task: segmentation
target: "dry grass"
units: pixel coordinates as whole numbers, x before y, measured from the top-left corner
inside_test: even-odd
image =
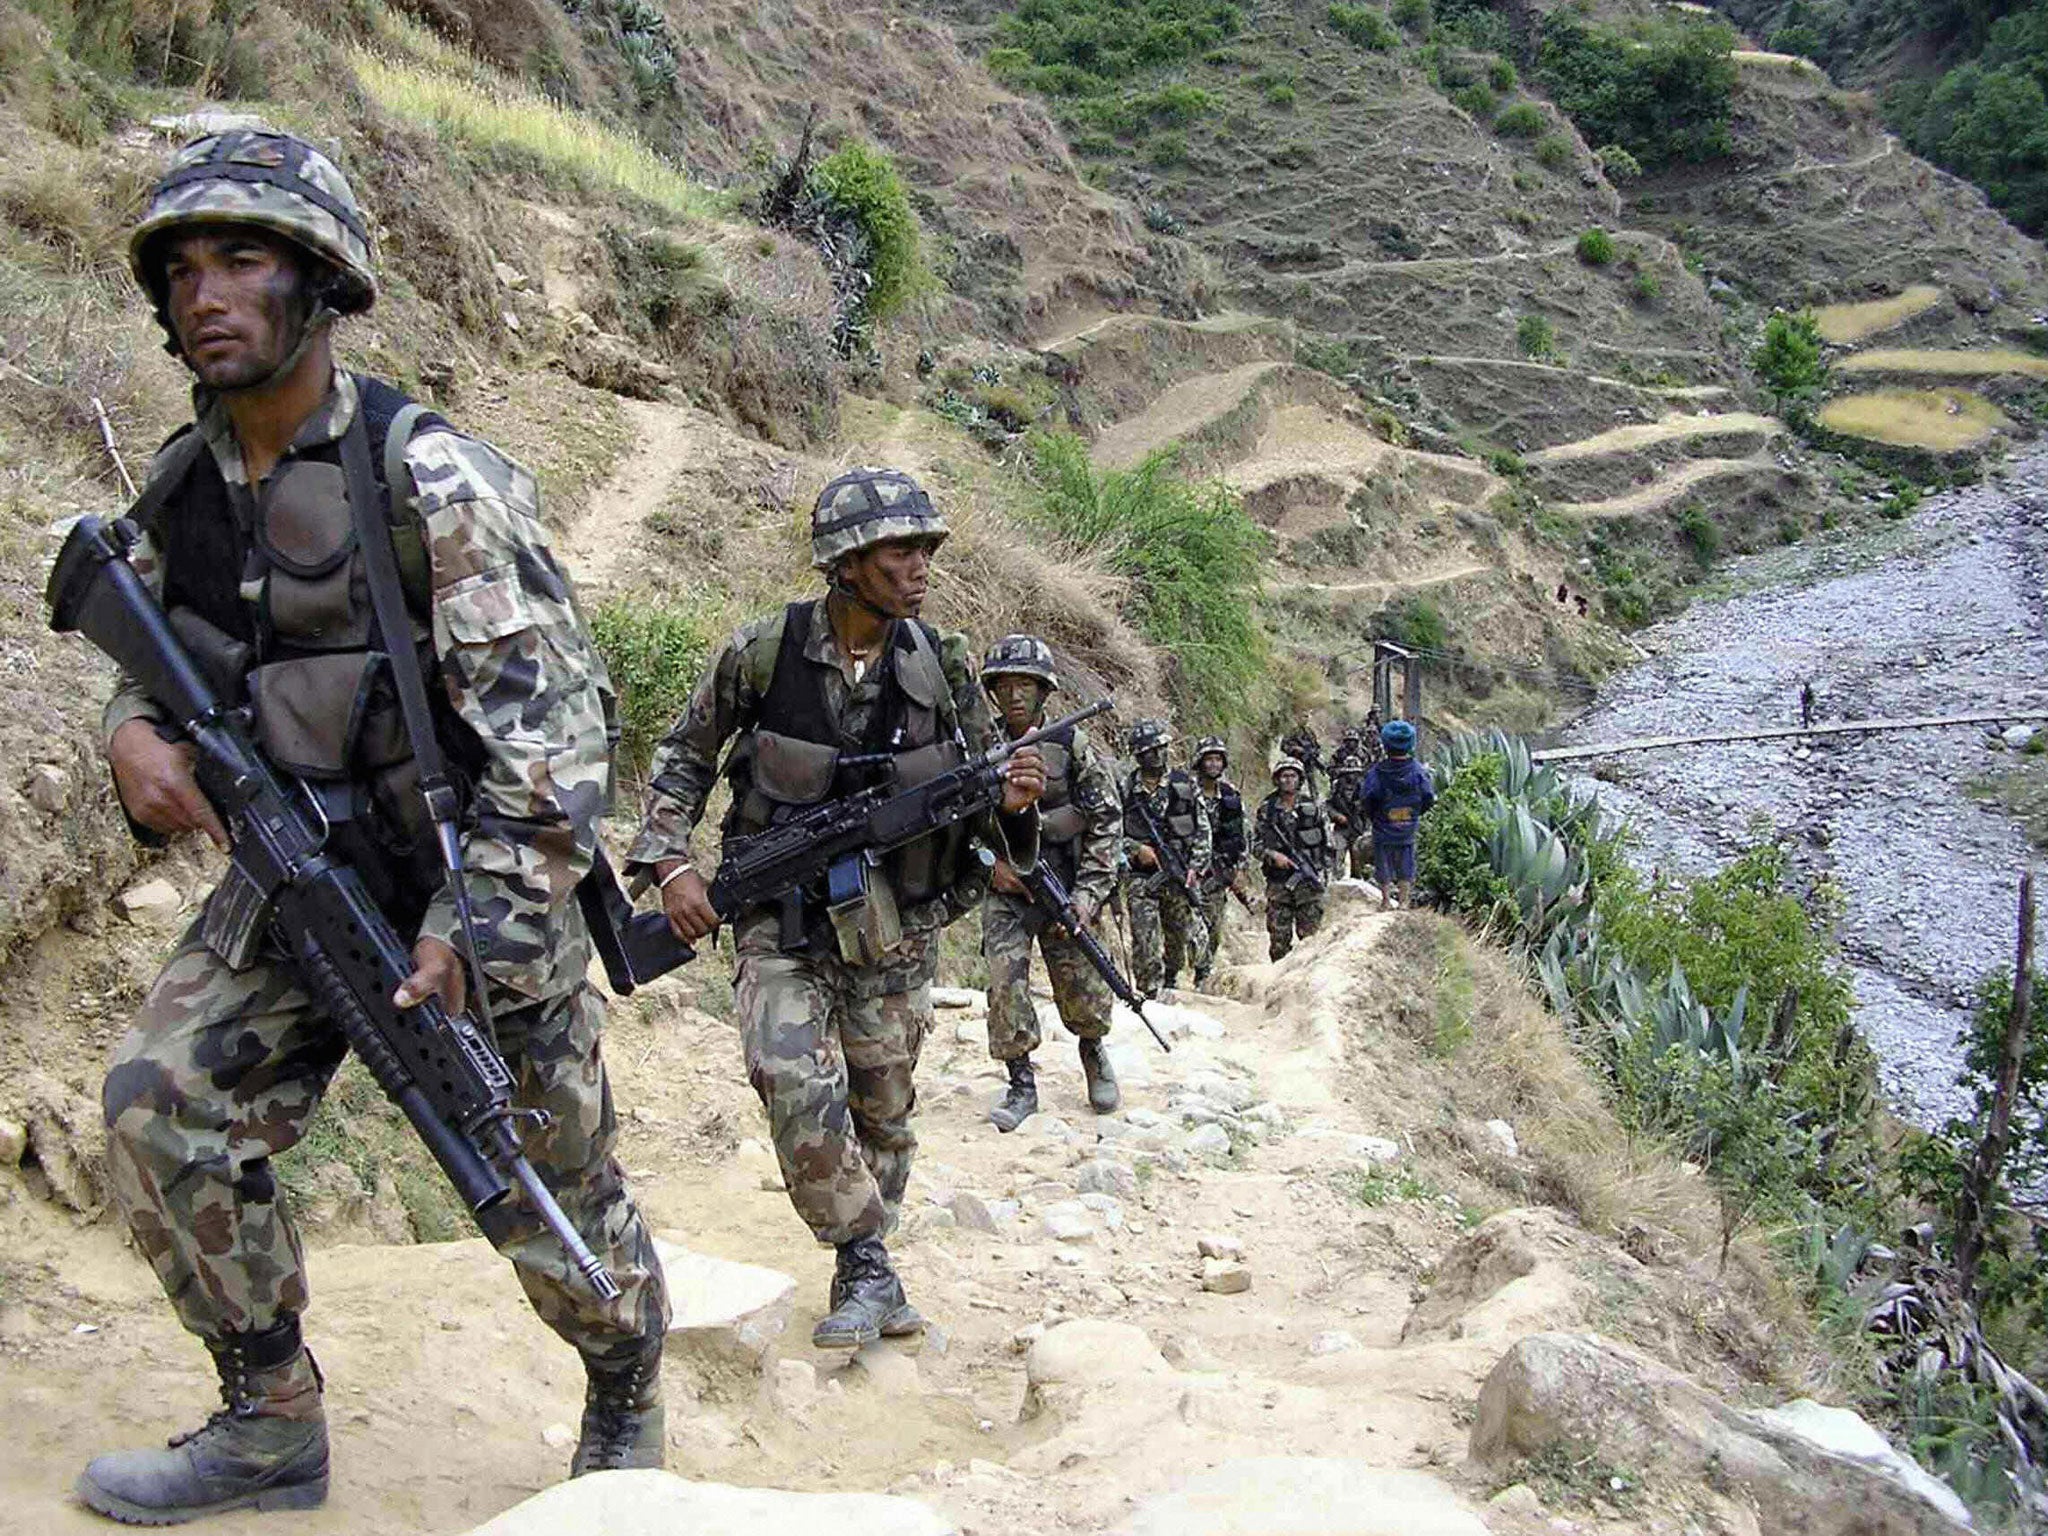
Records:
[[[412,24],[388,13],[379,24],[381,52],[360,45],[350,50],[350,60],[365,90],[380,106],[402,119],[429,126],[480,148],[516,150],[594,187],[624,192],[673,214],[707,217],[715,208],[711,195],[643,143],[531,91]]]
[[[1825,73],[1814,63],[1803,56],[1755,50],[1734,50],[1730,56],[1738,66],[1805,75],[1817,81],[1826,81]]]
[[[1872,301],[1826,306],[1814,312],[1823,339],[1833,344],[1850,345],[1899,326],[1941,303],[1944,297],[1943,289],[1930,285],[1913,285],[1894,297]]]
[[[2011,423],[1989,400],[1968,391],[1891,389],[1843,397],[1829,402],[1818,414],[1821,424],[1835,431],[1881,443],[1951,452],[1980,445]]]
[[[2048,380],[2048,357],[2004,347],[1968,350],[1883,349],[1860,353],[1844,359],[1836,366],[1844,373],[1882,373],[1974,378],[2013,375]]]

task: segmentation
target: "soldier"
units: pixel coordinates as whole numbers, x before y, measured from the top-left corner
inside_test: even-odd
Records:
[[[1326,809],[1303,785],[1304,774],[1300,761],[1282,756],[1273,769],[1274,790],[1260,803],[1256,818],[1257,851],[1267,879],[1267,920],[1270,959],[1279,960],[1290,951],[1296,937],[1311,936],[1320,925],[1324,908],[1324,891],[1302,876],[1298,864],[1305,861],[1319,878],[1328,879],[1331,833]]]
[[[431,414],[388,431],[406,401],[391,385],[335,367],[332,325],[370,308],[377,291],[365,219],[339,169],[302,140],[266,130],[231,130],[188,143],[152,195],[130,242],[131,265],[177,355],[195,375],[196,423],[165,445],[134,513],[143,534],[131,558],[185,634],[206,633],[221,682],[251,700],[257,737],[279,765],[317,782],[338,843],[376,848],[393,874],[386,910],[416,944],[398,1007],[436,995],[457,1011],[471,982],[456,948],[457,912],[431,853],[435,843],[353,532],[343,458],[384,449],[385,501],[415,626],[408,642],[443,685],[433,690],[437,732],[464,767],[463,846],[499,1041],[516,1080],[516,1101],[552,1117],[525,1151],[624,1292],[607,1305],[582,1288],[542,1224],[526,1215],[494,1234],[538,1314],[582,1354],[589,1386],[572,1472],[662,1465],[663,1423],[658,1372],[669,1309],[653,1243],[613,1157],[615,1121],[599,1047],[605,1009],[585,978],[592,948],[572,892],[590,865],[609,789],[610,683],[544,535],[531,475]],[[225,1408],[167,1449],[104,1454],[84,1469],[77,1493],[90,1508],[127,1523],[170,1524],[225,1510],[308,1508],[323,1503],[330,1473],[320,1374],[300,1337],[309,1292],[301,1248],[269,1161],[301,1139],[347,1046],[272,947],[237,972],[208,948],[197,922],[178,943],[118,1049],[103,1090],[109,1179],[132,1232],[184,1323],[213,1354]],[[104,715],[106,748],[120,800],[144,841],[199,830],[224,846],[226,837],[159,705],[124,677]]]
[[[1107,985],[1063,926],[1048,925],[1008,862],[999,860],[992,873],[994,892],[983,906],[983,952],[990,972],[988,1022],[990,1056],[1006,1065],[1010,1085],[989,1116],[1000,1131],[1011,1132],[1039,1107],[1031,1053],[1040,1043],[1037,1011],[1028,989],[1033,938],[1042,952],[1061,1021],[1077,1037],[1092,1110],[1108,1114],[1119,1106],[1119,1089],[1102,1042],[1110,1030],[1113,1000]],[[1077,914],[1089,925],[1106,902],[1115,881],[1121,817],[1114,771],[1082,727],[1076,727],[1070,744],[1044,743],[1045,787],[1040,803],[1040,859],[1048,864],[1073,898]],[[987,653],[980,675],[1012,740],[1043,723],[1048,700],[1059,686],[1050,648],[1036,636],[1011,634]]]
[[[1382,890],[1382,911],[1395,904],[1405,908],[1411,904],[1415,867],[1415,844],[1421,818],[1435,803],[1433,784],[1427,770],[1412,759],[1416,736],[1412,723],[1398,719],[1383,726],[1380,736],[1387,756],[1369,770],[1360,790],[1360,802],[1373,827],[1375,873]]]
[[[1197,783],[1210,819],[1212,834],[1211,860],[1198,889],[1197,904],[1206,932],[1206,943],[1195,959],[1194,987],[1204,991],[1213,969],[1230,892],[1236,884],[1249,847],[1241,792],[1227,780],[1228,748],[1222,737],[1212,735],[1197,740],[1193,757]]]
[[[857,467],[826,484],[812,512],[812,561],[830,590],[743,625],[717,651],[657,754],[628,868],[653,872],[672,928],[686,941],[700,941],[722,922],[692,861],[691,838],[716,781],[723,745],[739,738],[723,769],[733,791],[722,836],[755,834],[813,805],[880,783],[919,784],[990,745],[993,726],[962,635],[942,635],[918,619],[946,522],[909,473]],[[735,1002],[748,1078],[763,1102],[791,1203],[819,1240],[838,1250],[828,1311],[812,1333],[817,1348],[852,1349],[880,1337],[915,1334],[925,1322],[907,1299],[882,1239],[896,1223],[914,1152],[915,1065],[928,1028],[940,929],[980,904],[990,876],[971,839],[1025,869],[1035,857],[1044,762],[1037,748],[1024,748],[1007,762],[1003,812],[912,843],[861,869],[860,895],[829,905],[824,890],[804,890],[734,916]]]
[[[1206,955],[1208,943],[1194,895],[1212,856],[1212,832],[1206,802],[1185,770],[1167,771],[1167,752],[1173,736],[1163,720],[1143,719],[1134,724],[1128,743],[1137,765],[1122,787],[1125,846],[1130,871],[1126,891],[1132,934],[1134,985],[1148,999],[1175,985],[1183,960]],[[1170,879],[1166,866],[1171,861],[1186,866],[1183,879]],[[1154,825],[1166,848],[1155,843]]]
[[[1336,873],[1358,875],[1370,846],[1369,824],[1357,800],[1367,764],[1356,726],[1346,730],[1332,760],[1331,769],[1332,784],[1327,803],[1334,832],[1331,866]]]
[[[1300,765],[1304,776],[1303,787],[1313,794],[1317,777],[1323,772],[1324,766],[1318,739],[1308,721],[1303,721],[1278,745],[1281,755],[1294,757]]]

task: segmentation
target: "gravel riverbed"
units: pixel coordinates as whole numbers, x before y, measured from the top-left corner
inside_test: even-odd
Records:
[[[1878,1054],[1886,1093],[1903,1114],[1930,1125],[1967,1106],[1955,1083],[1970,998],[1983,973],[2011,962],[2018,873],[2044,859],[2010,815],[1969,795],[1966,787],[2016,759],[1990,747],[1987,727],[1973,726],[1665,750],[1601,760],[1602,803],[1635,826],[1640,863],[1690,875],[1720,867],[1767,824],[1793,841],[1802,870],[1834,878],[1845,898],[1839,938],[1854,975],[1858,1024]],[[1652,658],[1612,680],[1563,737],[1573,744],[1798,723],[1801,681],[1813,681],[1817,720],[2048,709],[2048,449],[2012,459],[1983,484],[1930,498],[1909,521],[1855,540],[1778,551],[1732,563],[1725,572],[1731,596],[1703,602],[1636,637]]]

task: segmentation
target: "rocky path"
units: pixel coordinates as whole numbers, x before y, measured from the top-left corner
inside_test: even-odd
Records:
[[[2012,820],[1968,795],[1967,785],[2013,760],[1975,729],[1708,748],[1613,761],[1602,798],[1637,829],[1645,864],[1691,873],[1719,866],[1751,839],[1760,816],[1793,837],[1802,866],[1837,881],[1846,900],[1840,935],[1855,975],[1858,1022],[1880,1055],[1884,1083],[1897,1104],[1927,1122],[1959,1110],[1957,1033],[1979,977],[2009,960],[2017,873],[2042,859]],[[1800,683],[1812,680],[1822,719],[2040,707],[2048,702],[2048,452],[2015,459],[1999,480],[1934,498],[1909,522],[1874,539],[1756,557],[1729,568],[1738,596],[1703,603],[1639,636],[1654,658],[1611,684],[1567,735],[1572,742],[1797,722]]]

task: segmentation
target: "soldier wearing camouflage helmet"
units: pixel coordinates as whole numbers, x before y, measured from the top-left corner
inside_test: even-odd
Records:
[[[1207,802],[1186,770],[1169,770],[1167,753],[1173,736],[1164,721],[1147,718],[1134,723],[1128,745],[1137,765],[1121,786],[1127,870],[1126,896],[1132,932],[1133,984],[1148,998],[1176,985],[1182,964],[1195,962],[1208,953],[1208,940],[1195,894],[1212,858],[1212,830]],[[1167,871],[1172,863],[1185,867],[1185,877],[1175,880]]]
[[[1359,873],[1364,852],[1370,847],[1369,824],[1357,800],[1367,763],[1359,727],[1350,726],[1345,729],[1330,762],[1331,785],[1326,802],[1334,832],[1332,867],[1338,872]]]
[[[1206,940],[1203,950],[1195,956],[1194,983],[1197,990],[1205,990],[1218,952],[1230,893],[1236,887],[1249,848],[1242,792],[1228,779],[1228,747],[1222,736],[1210,735],[1197,739],[1192,753],[1196,780],[1210,818],[1212,831],[1212,857],[1196,894],[1196,904],[1202,917]]]
[[[732,797],[722,836],[757,834],[826,800],[876,785],[921,783],[991,744],[994,728],[962,634],[943,635],[918,619],[946,524],[916,480],[901,470],[862,467],[837,476],[820,492],[812,517],[813,564],[830,583],[826,596],[795,602],[740,627],[713,655],[684,712],[658,748],[629,867],[652,873],[674,932],[695,943],[721,923],[693,860],[692,837],[719,775],[722,750]],[[816,1347],[841,1350],[923,1329],[883,1243],[898,1218],[914,1151],[915,1064],[929,1027],[940,928],[980,904],[990,876],[971,839],[1025,869],[1036,855],[1044,757],[1028,746],[1007,760],[1003,813],[914,842],[865,869],[864,890],[842,905],[811,888],[735,917],[735,1002],[747,1075],[763,1103],[791,1202],[814,1235],[839,1253],[827,1312],[812,1334]]]
[[[467,766],[459,825],[479,929],[477,951],[519,1104],[550,1116],[525,1151],[624,1292],[609,1304],[574,1283],[538,1221],[523,1217],[492,1232],[541,1317],[582,1354],[590,1386],[572,1471],[661,1464],[663,1439],[658,1370],[669,1313],[659,1259],[612,1154],[616,1129],[599,1046],[605,1010],[585,978],[592,949],[572,892],[591,865],[609,785],[611,686],[542,529],[532,475],[376,379],[335,367],[333,323],[371,307],[377,291],[365,218],[335,163],[296,137],[259,129],[201,137],[178,153],[135,230],[130,257],[174,353],[195,374],[197,420],[162,449],[131,516],[141,533],[130,557],[224,694],[247,703],[263,748],[316,794],[339,847],[371,845],[394,874],[386,912],[416,941],[400,1007],[437,993],[455,1010],[474,981],[457,952],[458,919],[437,862],[411,743],[391,692],[390,648],[411,645],[431,677],[436,733]],[[324,1501],[329,1468],[320,1376],[300,1338],[308,1287],[301,1247],[268,1159],[301,1139],[347,1046],[274,952],[232,969],[195,926],[179,942],[117,1051],[103,1089],[109,1181],[179,1317],[215,1357],[225,1409],[168,1449],[99,1456],[79,1479],[84,1503],[125,1523],[168,1524],[231,1508],[308,1508]],[[123,678],[105,714],[106,747],[120,800],[144,841],[195,831],[226,839],[158,702]],[[354,486],[391,527],[413,633],[386,637],[374,620],[352,520]]]
[[[1305,862],[1326,882],[1331,865],[1332,832],[1325,806],[1303,785],[1306,777],[1304,763],[1291,756],[1281,756],[1272,770],[1273,791],[1264,798],[1256,813],[1256,848],[1267,882],[1266,900],[1269,958],[1276,961],[1289,953],[1296,939],[1316,933],[1324,913],[1324,891],[1300,875],[1299,864]]]
[[[1042,1041],[1029,983],[1033,941],[1043,955],[1060,1021],[1076,1036],[1091,1108],[1105,1114],[1119,1107],[1119,1089],[1103,1042],[1111,1027],[1112,999],[1108,986],[1064,927],[1048,925],[1007,861],[997,861],[992,874],[993,891],[983,909],[983,953],[989,969],[989,1053],[1005,1065],[1010,1084],[989,1117],[1001,1132],[1011,1131],[1039,1107],[1032,1053]],[[1046,787],[1040,802],[1040,856],[1067,889],[1083,922],[1091,925],[1114,887],[1121,822],[1114,769],[1083,726],[1075,728],[1070,741],[1045,743]],[[1036,635],[1008,635],[987,652],[980,677],[994,704],[1001,728],[1012,740],[1043,723],[1050,695],[1060,687],[1050,648]]]

